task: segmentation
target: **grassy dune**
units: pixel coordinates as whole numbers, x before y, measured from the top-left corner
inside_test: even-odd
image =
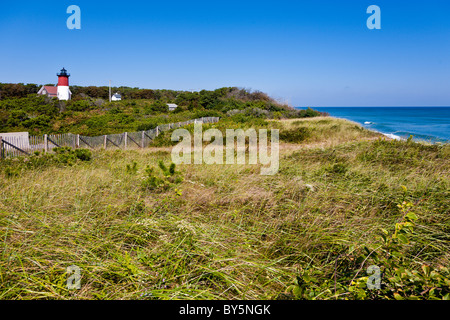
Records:
[[[96,151],[91,161],[79,161],[71,166],[55,163],[30,168],[25,159],[7,160],[0,164],[0,235],[1,241],[0,274],[0,299],[291,299],[296,298],[329,299],[350,297],[348,290],[349,279],[362,276],[374,255],[362,262],[358,260],[367,248],[379,248],[382,244],[380,229],[392,232],[404,213],[398,204],[411,203],[418,218],[408,242],[400,248],[402,255],[400,265],[414,271],[429,265],[436,270],[449,265],[450,253],[449,189],[450,147],[387,140],[348,121],[330,118],[316,118],[303,120],[270,121],[269,127],[281,128],[280,169],[276,176],[261,176],[258,165],[183,165],[175,167],[183,181],[148,190],[142,186],[148,177],[147,166],[155,168],[154,175],[164,181],[158,162],[170,163],[170,148],[122,151]],[[66,290],[66,267],[75,265],[81,268],[81,290]],[[444,281],[440,292],[447,292],[450,283]],[[406,296],[405,285],[396,294]],[[378,298],[376,291],[363,298]],[[419,298],[428,298],[429,290]]]

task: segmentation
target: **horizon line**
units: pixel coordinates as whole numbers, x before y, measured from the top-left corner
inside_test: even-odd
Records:
[[[444,105],[434,106],[430,105],[418,106],[407,106],[405,105],[401,106],[397,106],[394,105],[390,106],[294,106],[294,108],[306,108],[310,107],[311,108],[425,108],[423,107],[430,108],[449,108],[450,106],[450,105]]]

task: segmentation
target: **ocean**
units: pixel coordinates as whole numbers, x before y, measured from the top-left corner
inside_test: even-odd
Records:
[[[313,109],[324,112],[328,112],[331,116],[351,120],[360,124],[367,129],[379,132],[394,139],[406,139],[412,135],[414,140],[420,140],[435,143],[437,142],[450,143],[450,107],[313,107]],[[306,109],[302,107],[297,109]]]

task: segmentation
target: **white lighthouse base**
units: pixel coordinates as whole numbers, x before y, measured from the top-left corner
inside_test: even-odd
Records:
[[[69,88],[69,86],[58,86],[57,89],[57,96],[59,100],[70,100],[72,94]]]

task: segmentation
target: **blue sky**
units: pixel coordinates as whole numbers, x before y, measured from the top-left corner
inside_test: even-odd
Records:
[[[107,85],[110,79],[113,85],[146,88],[188,90],[214,89],[225,86],[235,86],[264,91],[276,98],[295,106],[450,106],[450,0],[408,1],[363,0],[345,1],[234,1],[62,1],[53,1],[18,1],[4,3],[0,8],[0,82],[23,83],[55,83],[57,72],[64,66],[72,75],[70,79],[72,85]],[[69,30],[66,26],[67,15],[66,10],[69,5],[78,5],[81,9],[81,30]],[[366,27],[367,7],[374,4],[381,8],[381,30],[370,30]]]

